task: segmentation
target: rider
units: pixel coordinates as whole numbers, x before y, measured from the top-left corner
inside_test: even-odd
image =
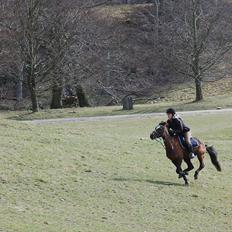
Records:
[[[182,119],[178,116],[173,108],[170,108],[166,110],[166,112],[168,117],[167,124],[168,124],[167,126],[169,130],[170,135],[173,136],[174,134],[179,135],[183,135],[187,144],[190,159],[193,158],[194,158],[193,148],[190,140],[191,136],[190,128],[185,125]]]

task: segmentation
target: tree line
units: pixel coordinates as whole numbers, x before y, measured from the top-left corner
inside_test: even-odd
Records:
[[[1,41],[0,52],[1,60],[0,73],[1,77],[6,76],[15,80],[17,84],[17,100],[22,100],[22,87],[25,80],[29,91],[33,112],[37,112],[39,107],[38,95],[47,91],[52,94],[50,108],[61,108],[63,91],[65,86],[71,86],[79,97],[82,106],[90,106],[82,86],[83,81],[89,81],[93,88],[97,85],[106,91],[116,102],[120,101],[117,94],[122,89],[130,93],[131,87],[127,89],[123,88],[128,84],[128,79],[122,67],[133,59],[135,70],[131,69],[130,73],[136,72],[136,59],[124,53],[126,46],[124,40],[120,36],[115,34],[115,24],[110,25],[111,19],[101,25],[96,23],[94,13],[96,9],[110,5],[110,1],[52,0],[6,0],[1,3]],[[142,52],[149,54],[147,61],[157,72],[152,71],[152,75],[159,75],[159,70],[164,70],[175,75],[181,76],[188,81],[193,80],[195,84],[197,102],[203,99],[202,82],[211,81],[224,77],[220,68],[227,54],[231,52],[232,43],[231,37],[232,33],[229,23],[231,19],[231,4],[226,1],[177,0],[179,1],[153,0],[144,8],[139,8],[129,13],[127,23],[130,24],[134,18],[140,18],[143,26],[138,30],[134,36],[143,43]],[[137,79],[132,80],[131,86],[136,86],[136,91],[144,82],[149,82],[145,74],[141,80]],[[130,0],[123,4],[131,4]]]

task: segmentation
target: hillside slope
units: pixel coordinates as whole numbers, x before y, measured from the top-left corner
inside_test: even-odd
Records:
[[[154,25],[149,16],[154,11],[153,4],[136,4],[130,5],[127,4],[123,5],[118,5],[102,6],[95,9],[93,13],[98,23],[102,26],[98,29],[102,32],[104,27],[104,43],[106,50],[101,51],[101,58],[106,59],[106,65],[104,71],[100,72],[106,87],[107,85],[112,94],[122,97],[129,93],[138,93],[136,97],[165,96],[169,95],[170,91],[183,90],[185,97],[179,96],[182,91],[178,91],[177,96],[179,100],[183,99],[194,99],[194,86],[191,80],[176,73],[171,64],[165,62],[164,58],[161,54],[153,39],[154,35]],[[209,74],[209,78],[204,84],[205,95],[208,96],[230,92],[232,63],[231,59],[232,53],[228,53],[223,62],[219,67],[221,73],[225,73],[220,81],[220,75],[212,79],[217,81],[211,83],[211,76],[215,76],[215,74]],[[106,92],[105,97],[108,97]]]
[[[82,30],[80,35],[83,48],[75,57],[77,64],[64,78],[68,79],[70,75],[72,79],[71,84],[82,84],[93,106],[114,104],[116,99],[119,104],[124,96],[130,94],[135,98],[144,99],[144,103],[149,98],[165,97],[167,100],[194,100],[194,84],[191,80],[177,73],[171,63],[167,61],[162,52],[162,48],[157,41],[157,32],[154,20],[154,6],[149,3],[144,4],[123,4],[101,5],[90,10],[88,12],[83,20],[83,25],[78,25]],[[209,74],[209,80],[214,79],[219,79],[214,82],[205,82],[203,85],[205,96],[212,96],[217,95],[230,94],[231,88],[232,53],[228,53],[216,74]],[[8,78],[7,75],[0,85],[1,98],[15,99],[15,83],[6,83]],[[47,93],[39,92],[40,101],[45,107],[49,105],[51,90],[47,85],[39,84],[39,91],[47,89]],[[24,94],[27,98],[26,102],[29,102],[28,93],[25,82]],[[228,5],[228,11],[232,6],[231,1],[225,1]],[[7,109],[8,101],[3,102],[4,109]],[[231,16],[226,17],[229,26]],[[223,73],[223,79],[219,80],[220,73]],[[71,83],[66,83],[68,87]],[[230,30],[226,33],[230,34]]]

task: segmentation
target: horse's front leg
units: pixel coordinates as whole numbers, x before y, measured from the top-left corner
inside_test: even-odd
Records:
[[[185,163],[186,161],[187,167],[183,172],[187,175],[188,175],[188,172],[194,169],[194,167],[189,157],[187,155],[186,158],[184,158]]]
[[[181,167],[182,161],[183,160],[180,159],[176,160],[172,160],[173,163],[176,167],[176,172],[179,176],[183,178],[185,182],[185,185],[189,185],[188,180],[185,173],[183,171]]]

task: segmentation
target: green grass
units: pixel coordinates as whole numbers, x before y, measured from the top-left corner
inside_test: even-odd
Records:
[[[199,102],[190,102],[186,101],[184,102],[180,102],[168,101],[158,102],[154,104],[143,104],[134,106],[134,110],[128,111],[123,111],[122,106],[102,107],[82,108],[78,108],[51,110],[44,110],[37,113],[32,113],[28,111],[14,112],[2,112],[2,118],[7,118],[19,120],[47,119],[58,118],[64,118],[90,116],[116,115],[131,114],[146,113],[161,112],[165,112],[166,108],[171,106],[175,108],[179,111],[188,110],[192,111],[193,110],[197,110],[216,109],[217,107],[228,108],[232,108],[232,95],[224,95],[220,96],[208,97],[203,101]]]
[[[231,154],[232,136],[231,113],[214,115],[186,117],[186,121],[192,128],[193,134],[210,144],[214,144],[219,153],[219,158],[223,169],[223,173],[218,173],[211,163],[207,154],[206,159],[206,166],[200,175],[198,181],[193,181],[193,173],[190,174],[190,187],[183,187],[183,180],[178,179],[174,167],[166,157],[161,146],[148,138],[151,130],[162,118],[157,117],[138,120],[127,120],[99,122],[88,122],[39,126],[12,120],[2,119],[0,123],[0,162],[0,231],[49,231],[113,232],[176,231],[231,231],[232,225],[232,187],[231,178],[232,158]],[[198,167],[198,161],[194,160],[194,165]]]

